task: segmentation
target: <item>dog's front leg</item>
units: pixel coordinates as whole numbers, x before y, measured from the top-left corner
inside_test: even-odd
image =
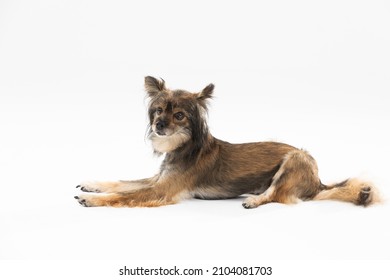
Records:
[[[185,192],[184,190],[178,190],[170,189],[166,187],[157,186],[153,188],[142,189],[131,193],[116,193],[100,195],[84,194],[74,197],[82,206],[89,207],[103,206],[120,207],[154,207],[172,204],[176,203],[181,198]]]
[[[85,192],[106,193],[120,193],[133,192],[141,189],[148,188],[152,187],[157,180],[157,176],[153,177],[139,180],[129,181],[104,181],[106,182],[93,181],[83,182],[75,188],[80,188],[80,190]]]

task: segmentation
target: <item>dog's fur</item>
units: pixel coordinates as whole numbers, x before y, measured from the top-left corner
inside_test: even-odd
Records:
[[[240,144],[233,144],[214,138],[210,133],[206,122],[207,102],[212,96],[214,85],[210,84],[197,94],[182,90],[171,90],[165,87],[165,81],[148,76],[145,80],[145,88],[150,100],[148,113],[150,122],[149,136],[156,154],[165,154],[159,173],[153,177],[135,181],[101,182],[85,182],[78,186],[82,191],[104,193],[99,195],[85,194],[75,197],[82,206],[151,207],[173,204],[184,198],[219,199],[234,198],[244,194],[250,194],[242,204],[245,208],[254,208],[266,203],[275,202],[289,204],[304,200],[325,200],[329,199],[350,202],[354,204],[366,206],[380,200],[377,191],[372,185],[357,179],[350,179],[328,186],[319,181],[317,163],[310,154],[286,144],[275,142],[264,142]]]

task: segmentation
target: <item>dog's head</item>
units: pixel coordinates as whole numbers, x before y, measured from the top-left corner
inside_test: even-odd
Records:
[[[197,148],[201,147],[208,136],[208,129],[205,120],[205,114],[207,110],[207,99],[211,98],[214,87],[211,83],[201,91],[197,93],[193,93],[183,90],[171,90],[166,88],[164,80],[148,76],[145,79],[145,88],[150,100],[148,113],[150,122],[149,137],[152,141],[153,147],[156,153],[169,153],[181,147],[190,142],[193,147]]]

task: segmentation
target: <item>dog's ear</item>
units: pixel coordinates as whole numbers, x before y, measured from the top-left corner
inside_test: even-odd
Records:
[[[162,78],[158,79],[155,78],[150,76],[146,76],[148,77],[145,77],[145,89],[146,91],[150,97],[154,97],[156,95],[160,92],[166,89],[165,86],[165,82]]]
[[[212,94],[214,89],[214,84],[210,84],[204,88],[201,93],[198,94],[197,99],[200,100],[205,100],[209,98],[212,98]]]

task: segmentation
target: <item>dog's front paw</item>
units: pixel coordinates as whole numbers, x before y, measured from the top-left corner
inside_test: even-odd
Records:
[[[83,195],[81,196],[77,196],[73,197],[78,201],[78,203],[81,205],[85,207],[91,207],[95,206],[92,201],[91,197]]]
[[[99,188],[99,184],[97,182],[87,181],[89,182],[84,182],[77,186],[76,187],[76,188],[80,188],[81,191],[86,192],[90,192],[99,193],[102,191]]]

